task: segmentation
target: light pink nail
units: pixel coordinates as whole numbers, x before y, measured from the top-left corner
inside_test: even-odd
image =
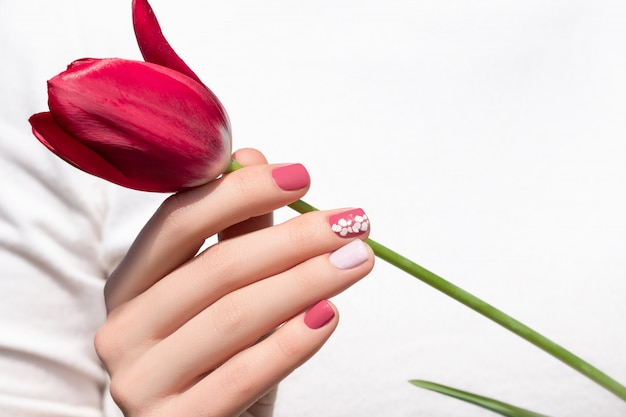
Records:
[[[329,322],[335,315],[335,313],[329,302],[325,300],[321,300],[316,304],[305,314],[304,321],[307,326],[312,329],[318,329],[322,327]]]
[[[357,239],[349,243],[338,249],[329,256],[329,262],[339,269],[349,269],[357,266],[366,261],[369,257],[369,253],[364,242]]]

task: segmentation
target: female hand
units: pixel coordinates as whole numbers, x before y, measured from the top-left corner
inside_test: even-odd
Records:
[[[326,299],[342,291],[366,275],[373,268],[374,257],[369,247],[361,241],[368,235],[369,222],[360,210],[351,209],[309,213],[272,227],[271,211],[303,197],[309,186],[308,172],[300,165],[268,165],[257,151],[241,150],[234,157],[246,167],[204,186],[177,194],[167,199],[139,235],[123,261],[108,281],[105,290],[108,318],[95,337],[96,350],[111,376],[111,394],[127,416],[246,416],[266,417],[272,415],[276,385],[322,346],[337,326],[337,311]],[[206,238],[219,234],[219,242],[198,254]],[[359,225],[349,229],[343,221]]]

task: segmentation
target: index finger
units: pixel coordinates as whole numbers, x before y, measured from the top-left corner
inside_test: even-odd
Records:
[[[181,192],[170,197],[164,202],[140,233],[125,257],[106,283],[105,296],[108,311],[133,298],[152,286],[157,281],[193,257],[207,238],[231,226],[272,211],[302,197],[308,189],[310,178],[305,168],[301,164],[281,165],[276,164],[249,166],[224,176],[213,182],[188,191]]]

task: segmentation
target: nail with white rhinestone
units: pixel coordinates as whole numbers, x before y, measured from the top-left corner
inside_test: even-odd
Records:
[[[369,228],[369,219],[362,209],[353,209],[351,210],[334,215],[329,218],[330,225],[333,232],[342,237],[354,237],[366,233]]]

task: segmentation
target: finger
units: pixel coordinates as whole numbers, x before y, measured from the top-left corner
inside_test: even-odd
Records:
[[[274,414],[274,408],[276,400],[277,394],[277,386],[274,386],[270,391],[257,400],[246,410],[248,414],[242,414],[242,416],[259,417],[272,417]]]
[[[274,220],[273,212],[271,212],[260,216],[254,217],[231,226],[224,230],[218,233],[218,241],[223,241],[233,237],[242,235],[274,225],[273,224]]]
[[[335,307],[329,301],[321,301],[308,311],[293,318],[265,340],[241,352],[174,400],[172,405],[177,415],[208,415],[216,417],[222,417],[239,415],[244,411],[270,388],[277,384],[316,353],[330,337],[338,322],[338,315]],[[220,403],[205,400],[215,395],[221,399]]]
[[[238,162],[244,166],[251,166],[255,165],[268,164],[268,162],[264,155],[259,151],[255,149],[251,148],[243,148],[234,152],[232,156]]]
[[[127,359],[133,361],[132,348],[139,346],[144,347],[147,340],[155,343],[171,334],[193,317],[225,295],[261,280],[284,272],[312,258],[335,251],[353,238],[334,232],[332,226],[338,223],[337,219],[366,218],[362,209],[344,209],[324,212],[315,212],[296,217],[282,224],[222,242],[209,248],[197,257],[169,275],[117,311],[111,313],[103,332],[117,335],[114,340],[116,347],[108,350],[123,352]],[[369,231],[369,220],[367,220],[368,227],[362,227],[359,234],[353,234],[361,239],[367,238]],[[129,328],[126,317],[133,317],[134,322],[139,322],[143,325]]]
[[[250,218],[262,215],[296,200],[307,191],[310,179],[304,167],[298,164],[291,165],[257,165],[240,169],[213,182],[195,189],[176,194],[168,198],[146,225],[133,244],[128,254],[108,280],[105,289],[105,296],[109,312],[117,306],[141,293],[167,274],[194,256],[207,238],[228,227]]]
[[[217,368],[234,354],[253,344],[262,336],[319,299],[329,298],[344,290],[366,275],[373,268],[374,257],[370,247],[357,238],[331,254],[326,254],[309,260],[288,271],[245,287],[225,296],[188,322],[170,336],[154,346],[133,363],[138,376],[150,373],[152,379],[144,384],[145,392],[161,395],[182,390],[203,374]],[[170,367],[155,369],[154,363],[168,363]]]
[[[241,235],[273,225],[273,213],[271,212],[257,217],[253,217],[240,223],[238,223],[223,230],[218,233],[218,240],[225,240],[229,238]],[[259,165],[268,163],[263,154],[255,149],[245,148],[235,152],[232,157],[244,166],[248,166]]]

